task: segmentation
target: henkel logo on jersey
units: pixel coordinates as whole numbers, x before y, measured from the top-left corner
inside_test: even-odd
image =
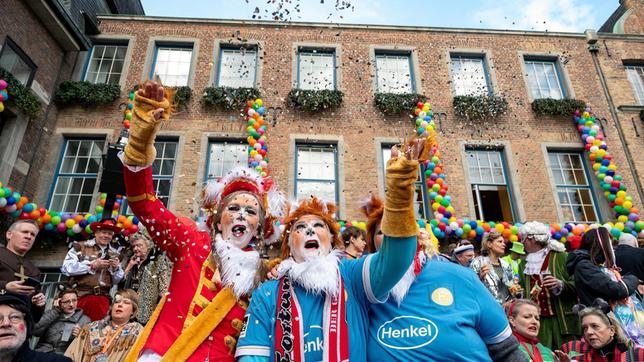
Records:
[[[380,343],[388,348],[405,350],[419,348],[427,345],[434,341],[438,334],[438,329],[435,323],[428,319],[414,316],[400,316],[382,324],[377,331],[377,338]]]

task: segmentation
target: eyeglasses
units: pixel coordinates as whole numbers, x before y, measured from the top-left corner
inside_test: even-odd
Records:
[[[24,316],[25,315],[19,314],[11,314],[7,316],[3,315],[0,315],[0,323],[4,323],[6,317],[9,321],[12,324],[18,324],[25,321]]]
[[[62,301],[58,302],[62,305],[65,305],[75,303],[79,302],[78,301],[77,299],[69,299],[71,300]]]

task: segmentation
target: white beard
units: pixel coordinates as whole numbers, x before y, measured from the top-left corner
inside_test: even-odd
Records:
[[[281,263],[278,269],[278,273],[280,277],[286,274],[296,283],[310,293],[319,294],[323,293],[332,296],[336,296],[339,292],[339,271],[338,267],[339,259],[339,250],[332,250],[329,254],[322,256],[315,256],[307,257],[305,261],[301,263],[297,263],[291,257]]]
[[[391,296],[396,302],[398,306],[402,303],[411,286],[416,280],[416,275],[414,271],[414,263],[412,263],[402,278],[391,290],[390,293]],[[421,267],[423,267],[425,263],[427,258],[424,252],[420,250],[419,257]]]
[[[223,240],[221,234],[215,235],[215,251],[221,262],[222,286],[230,286],[237,297],[250,294],[255,286],[255,278],[259,264],[259,254],[256,250],[248,251],[244,251],[227,240]]]

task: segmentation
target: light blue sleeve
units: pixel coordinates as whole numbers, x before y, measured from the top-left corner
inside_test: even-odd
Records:
[[[274,324],[271,320],[275,313],[274,304],[270,301],[274,301],[277,296],[273,290],[276,285],[276,281],[268,281],[253,292],[250,304],[246,312],[244,319],[244,326],[241,331],[236,350],[235,357],[242,361],[269,361],[273,344]]]
[[[252,356],[243,356],[237,359],[238,362],[269,362],[270,360],[270,358],[268,357]]]
[[[468,273],[469,284],[471,291],[468,295],[475,296],[479,311],[475,327],[479,335],[487,345],[496,344],[501,342],[510,337],[512,333],[510,327],[509,323],[501,306],[478,279],[476,275]]]
[[[416,249],[417,240],[416,236],[406,237],[391,237],[385,235],[382,245],[379,251],[373,254],[369,255],[365,261],[363,273],[364,278],[363,283],[367,296],[372,303],[381,303],[385,301],[388,293],[398,282],[412,264]]]

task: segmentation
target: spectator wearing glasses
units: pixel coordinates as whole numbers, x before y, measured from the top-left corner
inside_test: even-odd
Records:
[[[82,327],[91,322],[90,318],[84,314],[82,310],[78,308],[78,292],[74,289],[66,289],[62,291],[58,300],[54,302],[55,307],[46,312],[34,328],[34,336],[40,337],[36,346],[35,350],[42,352],[53,352],[63,354],[71,343],[75,337],[77,337]]]
[[[10,361],[14,362],[23,361],[54,362],[71,362],[72,360],[59,354],[38,352],[30,349],[28,339],[31,335],[33,328],[33,322],[30,310],[30,302],[27,296],[12,293],[2,289],[0,292],[0,362]]]

